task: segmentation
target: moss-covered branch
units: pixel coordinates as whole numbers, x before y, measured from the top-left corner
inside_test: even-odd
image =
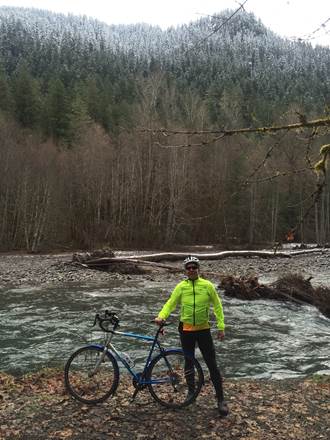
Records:
[[[138,131],[143,132],[147,132],[157,134],[161,133],[165,135],[185,134],[190,135],[200,135],[215,134],[219,135],[228,136],[239,134],[262,133],[271,133],[286,130],[292,130],[308,128],[323,127],[330,127],[330,118],[328,117],[309,121],[305,120],[298,123],[283,125],[252,128],[251,127],[245,128],[235,129],[229,130],[225,129],[205,130],[172,130],[163,128],[155,129],[143,128]]]

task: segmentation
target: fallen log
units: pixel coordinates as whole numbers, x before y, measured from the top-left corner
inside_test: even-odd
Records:
[[[293,302],[302,305],[310,304],[318,308],[326,317],[330,318],[330,289],[326,287],[321,287],[313,288],[310,282],[312,278],[305,279],[299,274],[290,274],[280,278],[269,286],[260,284],[257,277],[236,277],[230,276],[222,277],[219,288],[224,290],[225,295],[245,300],[249,300],[268,299]]]
[[[103,258],[111,258],[115,257],[115,256],[114,252],[110,249],[99,249],[89,252],[77,252],[73,254],[72,259],[73,262],[81,263],[83,264],[90,260],[98,259]]]
[[[168,261],[175,262],[184,260],[189,254],[181,252],[163,252],[158,253],[139,255],[131,255],[123,257],[117,257],[113,255],[97,258],[93,257],[93,253],[84,259],[77,257],[77,254],[74,255],[73,262],[82,266],[95,269],[115,271],[115,267],[119,268],[119,273],[126,273],[123,265],[127,264],[130,268],[128,273],[144,273],[142,269],[138,269],[140,265],[144,266],[148,265],[157,268],[165,269],[174,272],[181,271],[177,267],[161,263],[163,261]],[[256,251],[227,251],[212,253],[195,253],[193,254],[201,260],[220,260],[231,257],[242,257],[249,258],[253,257],[266,258],[291,258],[295,256],[310,253],[318,253],[329,252],[329,250],[319,249],[308,249],[296,251],[286,252]],[[136,265],[136,272],[131,270],[132,264]]]
[[[231,257],[240,257],[279,258],[291,258],[294,256],[310,253],[321,253],[326,252],[329,250],[321,249],[305,249],[307,250],[302,250],[287,252],[257,251],[252,250],[248,251],[244,250],[240,251],[225,251],[214,253],[194,253],[193,255],[197,257],[201,260],[219,260]],[[114,263],[134,261],[141,264],[149,261],[155,263],[163,261],[173,261],[171,262],[181,261],[190,254],[184,253],[176,253],[171,252],[167,253],[158,253],[139,255],[134,255],[122,257],[111,257],[91,258],[83,262],[88,266],[93,267],[109,265]],[[167,268],[173,270],[177,270],[169,265]]]
[[[116,272],[124,274],[128,273],[133,274],[141,274],[146,273],[148,268],[156,268],[165,269],[170,272],[176,273],[178,272],[182,272],[182,268],[175,267],[170,265],[137,259],[128,258],[120,257],[115,258],[105,258],[94,260],[89,260],[82,263],[76,261],[69,263],[81,267],[93,269],[104,270],[112,272]]]
[[[76,253],[72,261],[77,265],[88,268],[116,272],[124,274],[145,274],[152,268],[166,270],[174,273],[182,271],[182,269],[172,265],[161,263],[163,261],[167,261],[174,262],[181,261],[190,254],[184,253],[176,253],[171,252],[167,253],[158,253],[127,256],[123,257],[112,255],[104,256],[97,258],[92,254],[88,254],[88,258],[77,258]],[[317,249],[302,250],[290,252],[252,251],[226,251],[214,253],[193,253],[201,260],[220,260],[231,257],[242,257],[249,258],[253,257],[266,258],[291,258],[298,255],[309,253],[323,253],[329,250]]]

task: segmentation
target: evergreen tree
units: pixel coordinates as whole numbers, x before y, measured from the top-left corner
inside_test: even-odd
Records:
[[[107,126],[104,123],[107,118],[104,118],[104,105],[103,101],[105,98],[103,94],[99,85],[100,81],[97,75],[88,78],[84,85],[86,97],[86,101],[89,115],[95,122],[99,123],[104,126]]]
[[[44,129],[47,135],[52,137],[57,141],[65,139],[69,135],[70,117],[70,107],[69,102],[65,88],[61,80],[57,77],[50,80],[47,96],[45,101],[44,124]]]
[[[7,113],[11,113],[13,109],[13,98],[12,96],[10,87],[7,76],[4,70],[0,64],[0,110],[1,110]]]
[[[78,87],[73,91],[73,95],[71,101],[69,117],[69,128],[68,133],[65,138],[66,141],[70,146],[76,143],[83,138],[84,135],[87,131],[91,123],[91,119],[88,113],[88,106],[81,91]]]
[[[38,126],[41,118],[41,109],[42,101],[38,83],[31,75],[26,63],[22,63],[17,70],[13,82],[14,112],[17,121],[24,127],[34,128]]]

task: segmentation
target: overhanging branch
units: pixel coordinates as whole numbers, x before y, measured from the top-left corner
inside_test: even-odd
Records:
[[[284,130],[294,130],[303,128],[326,127],[330,127],[330,117],[308,121],[305,121],[293,124],[274,126],[263,127],[253,128],[245,128],[228,130],[224,129],[210,130],[173,130],[162,128],[158,129],[142,128],[137,131],[144,132],[156,134],[173,135],[179,134],[194,135],[200,135],[215,134],[225,136],[229,136],[238,134],[242,134],[276,132]]]

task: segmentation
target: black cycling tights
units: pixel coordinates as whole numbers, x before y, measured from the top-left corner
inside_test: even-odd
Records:
[[[214,387],[216,394],[218,400],[223,400],[223,396],[222,377],[219,369],[217,366],[214,345],[211,334],[210,329],[208,329],[197,331],[182,331],[182,323],[180,323],[179,330],[182,348],[184,351],[194,357],[196,344],[197,343],[210,373],[210,377]],[[193,390],[194,386],[194,377],[189,375],[189,371],[192,371],[192,363],[187,358],[185,365],[188,386]]]

